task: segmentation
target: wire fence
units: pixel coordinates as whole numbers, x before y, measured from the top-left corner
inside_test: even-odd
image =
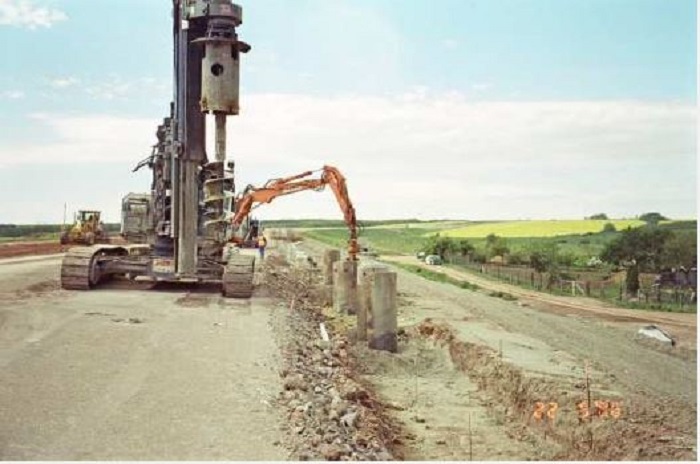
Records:
[[[574,280],[553,276],[547,272],[539,272],[527,266],[517,266],[494,263],[474,263],[463,257],[448,257],[445,263],[461,268],[507,283],[526,288],[561,296],[585,296],[618,303],[625,303],[649,309],[663,309],[677,311],[695,312],[697,303],[697,288],[690,285],[659,284],[656,274],[640,274],[640,288],[636,295],[629,296],[626,291],[625,272],[607,274],[597,271],[563,270],[565,275],[574,275]]]

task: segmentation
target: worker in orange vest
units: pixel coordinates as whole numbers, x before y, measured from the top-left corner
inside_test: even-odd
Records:
[[[261,260],[264,260],[265,253],[265,249],[267,244],[267,240],[264,235],[260,235],[258,238],[258,242],[257,244]]]

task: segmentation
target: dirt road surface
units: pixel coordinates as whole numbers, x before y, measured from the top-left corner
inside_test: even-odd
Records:
[[[0,243],[0,258],[7,258],[23,256],[39,255],[43,255],[62,252],[67,247],[61,246],[57,241],[16,242]]]
[[[180,288],[157,291],[106,288],[83,293],[62,291],[58,286],[59,258],[0,261],[0,387],[0,458],[7,460],[278,460],[286,458],[285,450],[276,445],[280,442],[279,418],[271,402],[280,389],[278,350],[269,324],[271,301],[261,297],[248,302],[224,301],[216,292],[188,292]]]
[[[217,459],[380,458],[390,451],[411,460],[485,460],[580,459],[687,460],[696,459],[696,353],[688,337],[696,332],[694,316],[621,310],[585,300],[554,299],[445,268],[453,277],[478,283],[482,288],[476,292],[428,280],[398,268],[400,348],[397,354],[372,351],[353,341],[354,316],[335,314],[329,306],[309,318],[291,301],[272,300],[264,289],[246,303],[222,299],[215,289],[127,287],[119,282],[88,292],[65,292],[58,287],[59,256],[37,256],[0,261],[0,455],[2,459],[204,460]],[[617,400],[623,405],[621,416],[580,423],[575,405],[586,397],[585,378],[589,376],[592,400]],[[689,357],[638,340],[635,331],[647,322],[658,323],[682,339]],[[555,424],[531,423],[532,408],[538,401],[555,402],[560,407]],[[318,323],[328,322],[332,345],[319,343]],[[319,262],[324,246],[310,241],[302,247]],[[365,426],[371,424],[389,440],[383,444],[371,435],[369,448]],[[489,295],[490,288],[518,296],[518,301],[507,301]],[[272,271],[280,280],[294,269]],[[360,417],[356,425],[346,425],[348,417]]]
[[[566,298],[563,312],[549,296],[538,305],[537,295],[521,295],[533,306],[523,305],[523,301],[507,301],[489,296],[487,292],[467,291],[451,285],[431,282],[407,272],[400,271],[400,289],[404,296],[403,324],[412,325],[427,317],[445,323],[455,330],[461,340],[502,352],[505,359],[524,372],[550,380],[571,379],[560,383],[573,384],[581,380],[584,362],[591,361],[597,395],[622,398],[630,411],[640,411],[639,417],[628,417],[633,421],[646,421],[648,426],[655,426],[656,438],[682,443],[693,457],[696,453],[697,367],[695,356],[685,359],[641,343],[635,336],[637,329],[648,323],[657,323],[675,333],[682,333],[686,344],[695,348],[694,338],[696,323],[695,314],[676,314],[636,312],[583,304],[574,305]],[[447,269],[451,276],[487,286],[494,283],[475,279],[468,275]],[[521,296],[519,290],[509,286],[496,284],[495,289]],[[644,458],[660,458],[666,450],[653,449]],[[627,318],[625,323],[609,325],[617,316]]]
[[[470,282],[490,291],[505,292],[517,297],[520,301],[529,303],[541,310],[549,313],[596,319],[602,322],[607,322],[629,327],[650,324],[656,324],[665,328],[672,332],[680,347],[697,351],[697,314],[691,313],[676,313],[657,311],[637,310],[615,307],[595,299],[567,297],[550,295],[495,281],[467,272],[444,266],[430,266],[409,256],[387,256],[382,260],[404,264],[416,265],[429,270],[443,273],[453,278]]]
[[[611,308],[588,300],[558,299],[483,279],[451,269],[431,266],[432,271],[443,271],[456,278],[479,284],[480,291],[466,290],[450,284],[434,282],[398,268],[399,298],[399,325],[407,334],[397,356],[366,355],[368,378],[389,400],[402,403],[396,414],[416,437],[406,442],[406,455],[416,459],[469,459],[465,445],[467,434],[473,434],[475,459],[603,459],[695,459],[696,453],[697,373],[695,343],[696,320],[694,314],[669,314]],[[577,442],[584,430],[579,424],[575,405],[585,398],[586,369],[591,380],[592,399],[621,401],[624,413],[618,420],[596,422],[590,444]],[[687,357],[636,338],[638,328],[655,322],[683,340]],[[536,401],[558,402],[560,409],[556,429],[534,434],[525,425]],[[429,341],[442,330],[446,334],[433,346],[450,348],[446,359],[415,338],[424,327]],[[509,301],[489,295],[492,289],[517,295],[518,301]],[[383,259],[419,265],[414,257],[384,257]],[[307,247],[319,254],[324,245],[308,243]],[[455,368],[466,373],[467,381],[454,377]],[[448,403],[454,417],[448,421],[449,412],[442,409]],[[467,432],[469,416],[472,422],[472,432]]]

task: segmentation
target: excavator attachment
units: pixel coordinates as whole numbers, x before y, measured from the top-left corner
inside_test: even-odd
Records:
[[[349,231],[348,248],[348,258],[356,262],[359,251],[357,222],[354,207],[350,199],[345,178],[336,167],[325,166],[317,171],[309,171],[293,176],[268,181],[263,187],[257,188],[249,185],[236,199],[234,215],[232,221],[233,231],[238,230],[249,215],[252,210],[263,204],[271,203],[275,198],[309,190],[321,191],[328,185],[333,191]],[[243,243],[243,238],[235,237],[231,240],[236,243]],[[310,177],[316,172],[322,172],[318,178]]]

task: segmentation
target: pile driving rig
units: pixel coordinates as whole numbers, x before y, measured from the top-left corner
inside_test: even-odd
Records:
[[[147,244],[118,246],[98,245],[70,250],[64,258],[61,271],[61,282],[64,289],[87,290],[113,276],[147,277],[155,281],[199,283],[221,283],[223,294],[228,297],[249,298],[252,294],[255,257],[241,253],[223,253],[234,232],[232,222],[235,192],[233,169],[235,163],[226,161],[226,117],[239,114],[239,80],[241,55],[249,51],[251,46],[239,40],[236,28],[242,24],[242,8],[228,0],[173,0],[173,22],[175,87],[169,115],[157,129],[157,143],[151,156],[146,163],[153,171],[150,220],[152,233]],[[215,149],[212,160],[207,156],[205,139],[207,114],[213,114],[215,123]]]

